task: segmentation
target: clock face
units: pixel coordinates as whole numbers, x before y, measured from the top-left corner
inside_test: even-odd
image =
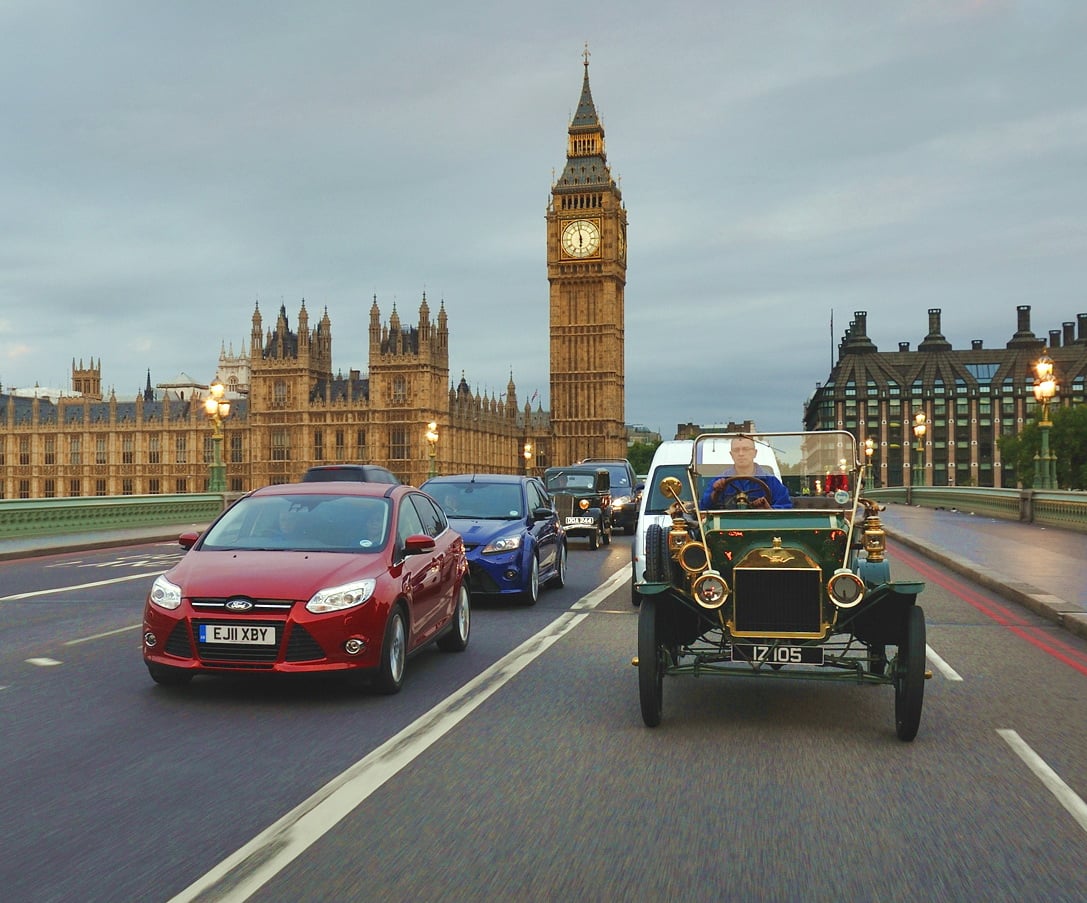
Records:
[[[564,226],[561,239],[563,248],[567,255],[576,258],[585,258],[593,255],[598,251],[600,243],[600,230],[596,223],[588,220],[575,220]]]
[[[626,255],[626,246],[625,229],[621,226],[618,233],[618,251],[620,259],[625,259]]]

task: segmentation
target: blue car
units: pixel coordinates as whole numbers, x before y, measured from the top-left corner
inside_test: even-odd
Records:
[[[526,605],[535,605],[541,584],[562,587],[566,579],[567,555],[566,536],[545,486],[538,478],[524,476],[487,474],[463,474],[430,478],[420,486],[442,506],[451,528],[462,536],[470,569],[472,593],[513,596]]]

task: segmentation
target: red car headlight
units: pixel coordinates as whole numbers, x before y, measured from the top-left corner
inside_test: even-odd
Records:
[[[180,587],[167,580],[163,574],[155,579],[149,594],[149,601],[158,607],[168,610],[175,610],[180,606],[182,599],[182,592]]]
[[[377,582],[373,579],[366,579],[341,586],[323,589],[314,594],[306,604],[306,609],[313,613],[326,613],[344,610],[363,604],[372,596]]]

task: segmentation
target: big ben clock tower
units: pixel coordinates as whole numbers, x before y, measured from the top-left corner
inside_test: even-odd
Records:
[[[577,109],[569,128],[566,165],[561,176],[553,185],[547,215],[547,261],[550,290],[550,412],[552,437],[551,465],[564,465],[587,457],[624,458],[627,452],[624,412],[624,293],[626,278],[626,238],[627,218],[621,195],[607,165],[603,129],[593,103],[588,75],[589,53],[585,50],[583,87]]]

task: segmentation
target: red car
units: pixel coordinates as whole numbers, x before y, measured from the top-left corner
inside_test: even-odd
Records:
[[[142,656],[153,680],[161,684],[185,684],[197,673],[277,672],[288,673],[336,672],[371,677],[378,690],[395,694],[402,685],[407,657],[433,640],[446,651],[462,651],[467,647],[470,627],[469,575],[461,536],[449,528],[444,513],[429,495],[409,486],[368,483],[309,483],[268,486],[245,496],[223,513],[202,536],[183,533],[178,542],[189,551],[175,567],[155,580],[144,607]]]

